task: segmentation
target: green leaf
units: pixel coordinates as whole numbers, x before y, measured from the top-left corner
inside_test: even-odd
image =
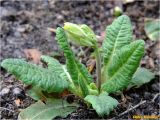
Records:
[[[111,59],[115,52],[119,50],[121,47],[130,43],[132,38],[132,29],[129,17],[125,15],[123,15],[119,17],[115,20],[114,20],[112,24],[106,28],[106,37],[104,41],[103,40],[102,48],[104,56],[104,65],[106,65],[110,63]]]
[[[92,82],[93,80],[91,76],[86,67],[82,64],[76,59],[74,54],[69,45],[68,40],[67,42],[67,37],[64,30],[62,29],[64,28],[59,28],[61,27],[57,28],[56,35],[56,39],[57,37],[58,44],[63,51],[66,58],[66,63],[67,69],[74,83],[74,84],[78,85],[78,83],[79,79],[78,81],[79,74],[81,74],[83,78],[88,84]]]
[[[145,31],[148,37],[152,40],[160,40],[160,19],[145,19]]]
[[[43,55],[41,57],[41,60],[47,63],[48,67],[49,70],[54,72],[56,74],[61,76],[65,81],[70,80],[66,74],[65,70],[65,66],[59,63],[60,62],[52,57],[47,56]]]
[[[26,91],[29,96],[33,99],[36,100],[44,99],[47,98],[43,95],[42,90],[42,89],[36,86],[32,87],[31,89],[27,90]]]
[[[21,80],[26,84],[41,87],[39,88],[43,88],[41,89],[50,93],[51,92],[62,92],[64,89],[68,87],[68,83],[64,77],[65,76],[61,76],[61,74],[57,74],[57,73],[48,69],[43,68],[39,66],[33,65],[35,64],[28,63],[22,60],[18,59],[7,59],[2,62],[1,66],[7,70],[11,73],[15,75],[17,78]]]
[[[89,92],[86,81],[84,79],[80,73],[79,75],[79,85],[82,91],[83,97],[87,96],[89,93]]]
[[[118,105],[118,101],[115,99],[109,96],[108,95],[106,92],[102,92],[99,96],[91,95],[86,96],[84,100],[92,104],[92,106],[100,116],[109,115],[110,112]]]
[[[123,47],[115,54],[114,55],[107,72],[109,77],[107,78],[106,82],[102,84],[102,90],[104,90],[109,93],[112,93],[117,91],[122,90],[128,86],[131,80],[133,75],[137,69],[139,65],[141,59],[144,53],[144,41],[142,40],[138,40],[134,42],[133,42],[130,44]]]
[[[60,62],[52,57],[47,56],[43,55],[41,56],[41,60],[47,63],[48,67],[49,70],[56,71],[54,72],[61,71],[63,73],[64,73],[63,70],[62,65],[59,63]],[[58,70],[57,71],[57,69],[58,69]]]
[[[150,82],[155,76],[155,74],[151,72],[147,69],[145,68],[141,68],[139,67],[135,73],[133,77],[129,86],[132,87],[134,86],[139,87],[144,84]]]
[[[77,105],[75,104],[69,104],[65,101],[58,99],[48,99],[45,105],[43,102],[39,101],[27,108],[21,111],[18,117],[18,120],[51,120],[58,116],[65,117],[69,114],[76,110]]]

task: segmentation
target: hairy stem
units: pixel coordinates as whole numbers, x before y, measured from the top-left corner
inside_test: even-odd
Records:
[[[96,45],[95,54],[96,52],[96,67],[97,81],[96,79],[98,89],[100,93],[101,85],[101,58],[100,53],[98,47],[98,45]]]

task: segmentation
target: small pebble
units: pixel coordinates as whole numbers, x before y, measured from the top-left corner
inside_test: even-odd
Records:
[[[14,34],[15,37],[21,37],[21,33],[17,31],[15,31]]]
[[[8,7],[4,8],[6,7],[0,7],[1,15],[0,13],[0,18],[5,17],[11,16],[12,15],[16,15],[16,10],[14,8],[10,7],[6,8]]]
[[[152,88],[155,92],[159,92],[160,84],[160,83],[156,83],[151,86]]]
[[[144,98],[147,99],[151,99],[152,98],[151,93],[147,92],[144,93]]]
[[[131,93],[130,96],[134,98],[139,98],[139,94],[133,93]]]
[[[23,90],[21,88],[17,87],[13,89],[13,95],[18,98],[23,99],[25,98],[25,94]]]
[[[22,33],[25,32],[26,28],[24,27],[19,27],[18,26],[17,31]]]
[[[56,14],[57,19],[62,20],[65,18],[63,16],[58,14],[57,16]]]
[[[0,91],[0,96],[3,96],[9,94],[10,90],[10,89],[6,87],[4,88]]]

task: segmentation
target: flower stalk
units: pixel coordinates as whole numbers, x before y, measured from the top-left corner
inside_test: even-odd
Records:
[[[98,91],[100,92],[101,86],[101,57],[100,52],[98,46],[98,44],[96,44],[95,52],[96,56],[96,70],[97,78],[96,82],[97,82]]]

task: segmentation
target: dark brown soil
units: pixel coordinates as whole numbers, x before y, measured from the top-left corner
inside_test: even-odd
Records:
[[[0,23],[1,27],[1,31],[0,35],[1,39],[1,48],[0,55],[1,53],[0,61],[6,58],[25,58],[24,49],[32,48],[37,49],[43,53],[41,54],[46,54],[51,55],[53,51],[59,50],[55,41],[55,35],[50,33],[47,29],[48,27],[52,28],[56,28],[58,25],[62,26],[65,21],[76,23],[84,23],[88,25],[99,35],[105,30],[106,25],[109,25],[113,20],[115,18],[113,14],[113,8],[117,5],[123,9],[123,13],[128,15],[131,19],[133,25],[134,39],[144,39],[146,43],[145,49],[146,49],[145,55],[142,60],[141,66],[151,69],[156,75],[155,79],[139,88],[135,88],[128,91],[124,91],[124,97],[126,98],[126,102],[122,99],[120,95],[111,95],[114,97],[121,103],[109,116],[105,116],[104,118],[109,119],[109,118],[118,119],[127,119],[132,118],[133,115],[160,115],[159,110],[160,96],[155,97],[159,92],[160,83],[159,82],[158,65],[160,62],[160,56],[158,51],[160,44],[160,42],[150,41],[146,35],[144,29],[144,19],[148,17],[151,18],[158,18],[160,10],[159,11],[158,1],[135,1],[131,3],[124,4],[120,1],[115,2],[102,0],[98,1],[59,1],[49,0],[29,2],[25,1],[7,0],[0,0],[1,5],[0,9],[1,13],[0,15],[1,21]],[[0,91],[1,103],[1,108],[0,106],[1,114],[1,119],[17,119],[18,114],[20,110],[25,108],[34,102],[25,92],[24,85],[20,81],[16,80],[13,76],[9,74],[3,69],[1,69],[1,79],[0,83],[1,87]],[[100,119],[94,110],[86,108],[84,104],[80,101],[80,107],[73,113],[67,116],[67,119]],[[146,100],[146,103],[141,105],[135,109],[125,114],[120,116],[120,114],[144,100]],[[17,106],[15,100],[20,99],[21,103]],[[81,61],[85,63],[89,60],[86,59]],[[15,89],[19,91],[15,94]]]

